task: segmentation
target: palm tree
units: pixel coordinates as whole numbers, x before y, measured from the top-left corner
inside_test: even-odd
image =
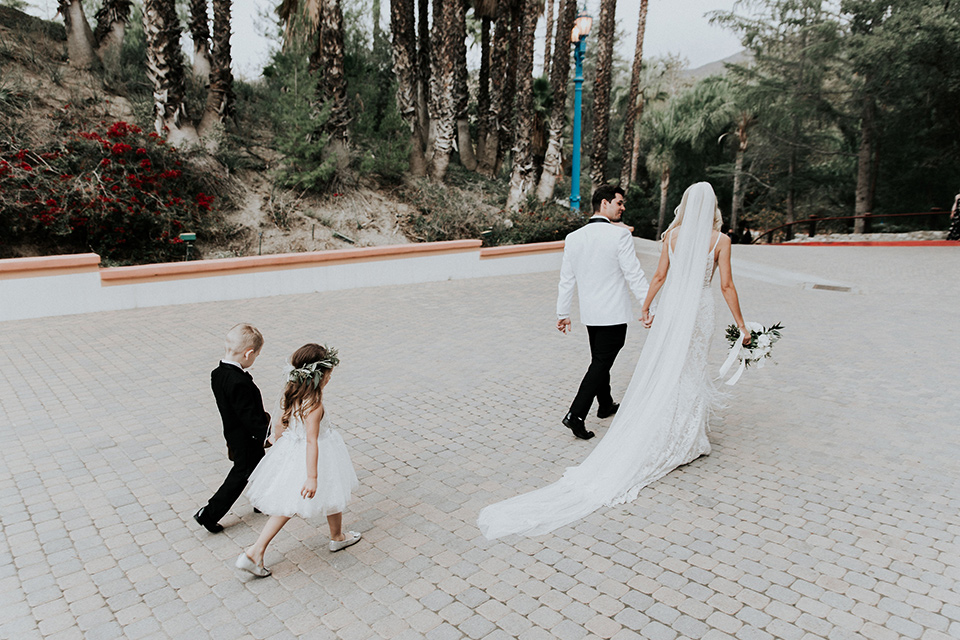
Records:
[[[348,140],[349,111],[346,96],[346,80],[344,62],[343,17],[340,0],[311,0],[321,4],[316,47],[311,58],[311,69],[318,73],[317,94],[318,104],[321,112],[329,108],[329,117],[324,124],[324,130],[335,144],[345,145]]]
[[[231,0],[213,0],[214,17],[213,22],[213,37],[212,66],[205,110],[199,126],[199,135],[206,138],[216,125],[225,123],[233,114],[234,101],[231,48],[230,43],[231,21]],[[210,144],[216,144],[211,138]]]
[[[210,36],[206,0],[190,0],[189,5],[190,15],[189,28],[194,47],[193,74],[206,86],[210,81],[211,60],[210,53]]]
[[[460,160],[464,167],[472,171],[477,169],[478,164],[473,147],[468,116],[469,94],[467,82],[468,76],[466,56],[467,52],[466,41],[466,0],[450,0],[454,11],[451,38],[454,73],[454,116],[456,121],[457,137]]]
[[[417,56],[414,0],[390,0],[392,45],[394,68],[398,84],[396,99],[399,113],[410,129],[410,171],[415,176],[423,176],[426,172],[426,164],[423,151],[423,137],[420,129],[421,123],[417,115],[418,83]]]
[[[635,127],[643,108],[643,97],[641,91],[642,57],[646,21],[648,9],[648,0],[641,0],[635,48],[635,54],[631,72],[631,79],[624,128],[622,148],[623,152],[623,159],[620,178],[620,186],[625,190],[629,187],[631,176],[635,176],[634,159],[632,152],[636,136]]]
[[[863,100],[863,105],[861,113],[861,137],[858,150],[857,177],[855,195],[855,215],[862,216],[872,213],[873,205],[873,187],[876,168],[874,139],[875,135],[876,111],[876,102],[873,94],[867,93]],[[857,217],[854,223],[854,233],[863,233],[865,229],[866,218]]]
[[[155,130],[162,135],[167,130],[167,141],[174,145],[194,143],[199,140],[196,130],[187,114],[184,98],[185,91],[183,61],[180,43],[180,27],[174,0],[144,0],[144,27],[147,49],[147,73],[154,87]]]
[[[117,56],[123,41],[132,6],[132,0],[105,0],[95,15],[97,23],[94,32],[94,39],[97,45],[97,55],[102,61],[111,56]]]
[[[418,32],[417,69],[419,73],[418,86],[417,107],[423,146],[427,147],[429,143],[430,122],[429,107],[430,102],[431,48],[429,24],[429,0],[418,0],[418,13],[417,28]]]
[[[545,17],[546,22],[545,29],[545,36],[544,57],[543,66],[544,64],[543,76],[549,79],[550,75],[551,53],[551,48],[554,24],[554,0],[546,0]]]
[[[657,230],[658,239],[664,228],[671,172],[675,159],[676,147],[685,139],[685,132],[678,116],[676,103],[672,103],[666,107],[652,111],[644,123],[648,145],[646,164],[652,175],[659,176],[660,186],[660,203]]]
[[[68,59],[71,66],[78,69],[91,69],[99,65],[99,59],[95,50],[95,39],[84,12],[81,0],[59,0],[59,12],[63,16],[67,39],[67,47]]]
[[[477,107],[478,119],[478,136],[476,154],[478,161],[486,156],[487,139],[490,131],[490,109],[491,105],[490,92],[490,65],[491,61],[490,44],[490,35],[492,20],[496,13],[497,0],[475,0],[474,5],[475,16],[481,17],[481,58],[478,79]]]
[[[481,113],[481,118],[485,119],[486,136],[483,145],[484,153],[480,156],[479,172],[489,177],[495,176],[499,165],[501,138],[501,123],[506,112],[505,105],[508,99],[504,94],[504,81],[509,72],[509,34],[511,27],[509,0],[498,0],[495,13],[495,32],[493,40],[489,76],[489,93],[490,99],[489,108],[485,115]]]
[[[533,62],[536,22],[541,9],[536,0],[526,0],[523,7],[521,27],[518,40],[517,65],[517,93],[516,124],[512,157],[513,164],[507,201],[507,208],[516,210],[527,194],[533,187],[535,179],[534,160],[531,150],[533,131]]]
[[[576,0],[560,0],[556,30],[558,35],[550,77],[553,100],[548,127],[547,149],[545,155],[539,183],[537,189],[537,198],[542,202],[552,198],[555,186],[562,169],[563,132],[566,119],[566,98],[571,56],[568,35],[572,30],[577,11]]]
[[[594,188],[606,183],[606,165],[608,152],[610,95],[612,79],[613,41],[616,35],[616,23],[615,18],[616,0],[602,0],[597,31],[598,51],[596,61],[596,73],[593,91],[593,125],[591,163],[591,180]]]
[[[430,94],[431,98],[430,106],[431,126],[430,138],[432,143],[428,151],[429,174],[434,180],[443,181],[448,167],[456,129],[455,109],[455,55],[457,32],[455,24],[457,17],[456,6],[461,0],[452,0],[445,2],[435,2],[431,45],[432,61]]]

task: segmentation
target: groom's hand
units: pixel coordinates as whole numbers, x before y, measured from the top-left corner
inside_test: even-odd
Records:
[[[557,329],[562,333],[566,334],[570,330],[571,326],[571,320],[568,318],[558,319],[557,325]]]
[[[648,329],[652,327],[654,316],[649,313],[649,311],[644,311],[639,319],[644,327]]]

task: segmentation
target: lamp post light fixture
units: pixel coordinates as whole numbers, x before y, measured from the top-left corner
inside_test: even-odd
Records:
[[[592,27],[592,18],[586,11],[585,1],[583,7],[575,20],[571,35],[571,42],[574,46],[575,74],[574,81],[575,87],[572,164],[570,207],[574,210],[580,211],[581,119],[583,72],[583,60],[585,52],[585,41]]]

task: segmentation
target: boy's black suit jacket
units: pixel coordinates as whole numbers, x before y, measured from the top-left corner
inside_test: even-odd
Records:
[[[262,450],[271,416],[264,410],[261,393],[249,373],[234,365],[221,362],[211,373],[211,385],[223,423],[223,431],[228,447],[235,452],[256,448]]]

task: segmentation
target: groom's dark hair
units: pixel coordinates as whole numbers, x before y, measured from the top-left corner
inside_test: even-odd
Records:
[[[593,213],[598,213],[600,209],[602,201],[606,200],[611,203],[617,194],[624,196],[625,194],[621,187],[613,185],[602,185],[595,190],[592,197],[592,201]]]

